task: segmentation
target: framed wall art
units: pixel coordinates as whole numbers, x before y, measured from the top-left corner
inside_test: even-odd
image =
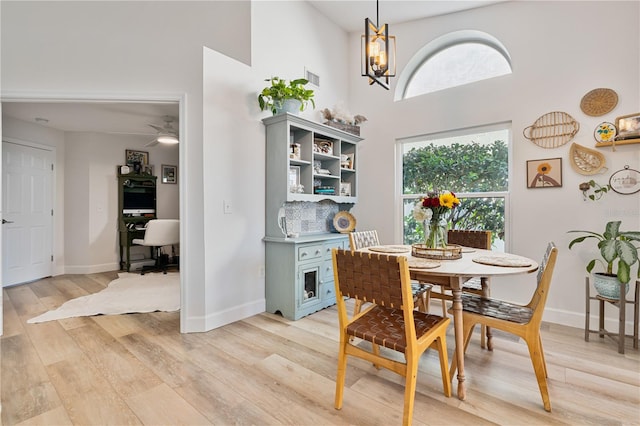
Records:
[[[162,174],[162,183],[165,184],[176,184],[177,182],[177,166],[171,165],[163,165],[161,166]]]
[[[531,160],[527,161],[527,188],[545,188],[562,187],[562,158],[553,158],[551,159]]]
[[[128,148],[125,152],[125,159],[127,165],[132,166],[138,163],[142,166],[145,166],[149,164],[149,153],[145,151],[129,150]]]
[[[299,192],[300,186],[300,166],[290,166],[289,169],[289,191],[293,193]]]
[[[340,195],[343,196],[351,196],[351,183],[347,182],[341,182],[340,185]]]
[[[623,116],[617,117],[616,122],[617,131],[618,135],[616,139],[633,139],[640,138],[640,113],[636,113]]]
[[[619,194],[628,195],[636,193],[640,191],[640,173],[638,170],[630,169],[627,164],[623,169],[617,171],[611,175],[609,182],[611,189]]]

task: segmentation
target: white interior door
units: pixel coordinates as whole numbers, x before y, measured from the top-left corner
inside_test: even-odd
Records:
[[[2,141],[2,252],[2,283],[3,287],[35,280],[52,275],[53,254],[52,243],[53,219],[52,203],[53,150],[48,147]]]

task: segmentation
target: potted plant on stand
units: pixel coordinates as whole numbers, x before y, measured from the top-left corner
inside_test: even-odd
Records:
[[[310,89],[306,89],[305,86],[309,81],[305,79],[296,79],[289,82],[276,76],[265,80],[272,83],[263,89],[258,96],[259,105],[262,111],[267,109],[272,111],[273,115],[283,112],[287,112],[295,114],[304,110],[309,102],[315,107],[314,96],[314,91]]]
[[[624,232],[620,231],[621,221],[612,221],[607,223],[604,233],[598,233],[590,231],[567,231],[571,233],[578,232],[586,234],[573,240],[569,243],[569,250],[575,245],[591,238],[596,239],[600,250],[601,259],[592,259],[585,267],[590,274],[598,261],[605,267],[605,273],[593,273],[594,286],[600,295],[612,299],[620,299],[620,285],[625,285],[625,295],[628,291],[631,278],[631,269],[634,265],[639,264],[638,249],[632,242],[640,240],[640,231],[630,231]],[[617,272],[614,274],[614,264],[617,260]],[[640,266],[636,275],[640,278]]]

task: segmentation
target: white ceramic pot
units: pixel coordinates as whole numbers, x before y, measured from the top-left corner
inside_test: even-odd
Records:
[[[596,273],[592,275],[594,286],[599,294],[604,297],[617,300],[620,298],[620,286],[624,285],[618,280],[616,275],[610,275],[602,273]],[[625,295],[629,292],[629,283],[625,283],[624,293]]]

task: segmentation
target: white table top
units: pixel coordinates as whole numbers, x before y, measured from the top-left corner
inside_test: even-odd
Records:
[[[434,268],[424,269],[417,269],[414,271],[426,275],[456,277],[487,277],[518,274],[535,272],[538,268],[538,263],[531,259],[513,254],[496,252],[488,250],[479,249],[463,248],[462,258],[454,260],[431,260],[434,262],[439,262],[440,266]],[[372,253],[381,254],[387,254],[397,256],[405,256],[408,260],[415,259],[425,259],[421,257],[413,257],[411,254],[411,247],[406,245],[407,251],[402,253],[398,252],[398,245],[392,245],[394,253],[383,253],[366,249],[359,250]],[[486,261],[489,256],[497,261],[496,263],[509,263],[513,261],[518,264],[530,264],[527,266],[494,266],[481,263],[477,263],[474,259],[482,258]]]

